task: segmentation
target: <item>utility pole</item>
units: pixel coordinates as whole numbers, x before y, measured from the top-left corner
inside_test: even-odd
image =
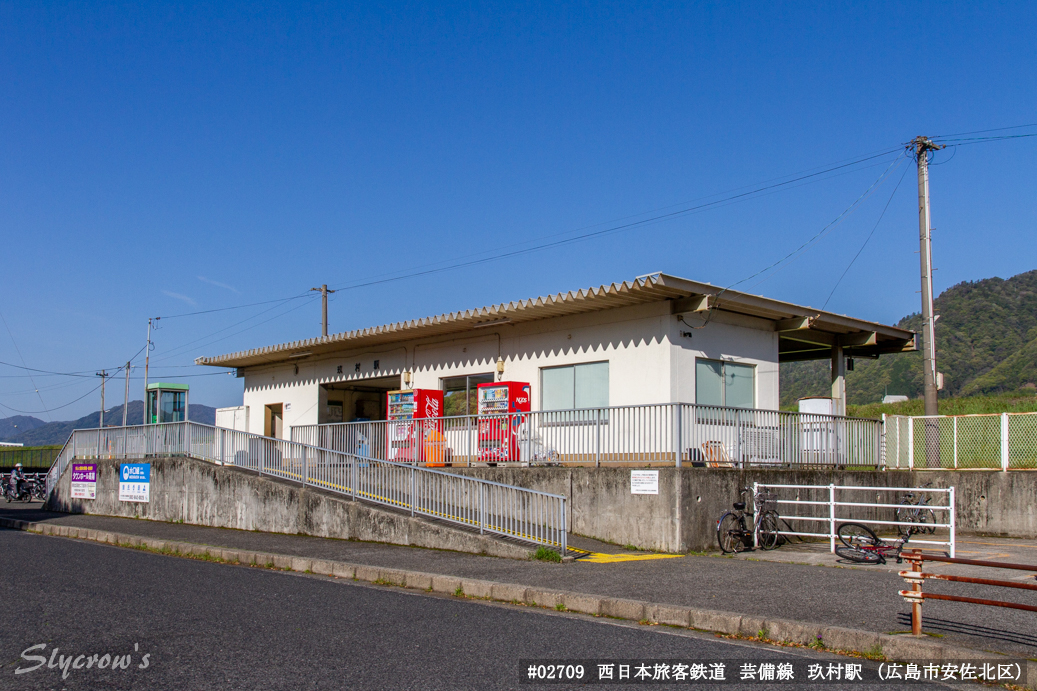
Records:
[[[101,391],[101,402],[99,426],[102,430],[104,427],[105,399],[105,383],[107,376],[107,372],[104,370],[95,374],[102,378]]]
[[[923,360],[924,412],[926,416],[938,416],[938,400],[935,335],[935,321],[932,270],[931,222],[929,192],[928,162],[929,152],[944,148],[927,137],[917,136],[911,143],[914,147],[918,170],[918,193],[920,256],[923,332]],[[940,467],[938,420],[925,419],[925,444],[926,466],[931,467]]]
[[[127,420],[128,402],[130,382],[130,372],[131,366],[129,360],[125,366],[125,399],[123,413],[122,425],[125,429],[127,425]]]
[[[149,318],[148,322],[147,337],[145,352],[146,353],[145,360],[144,385],[144,410],[142,422],[144,425],[148,424],[148,392],[147,388],[148,384],[149,362],[150,350],[151,349],[150,334],[152,326],[152,318]]]
[[[310,291],[320,291],[322,298],[322,336],[326,337],[328,334],[328,294],[336,292],[335,290],[329,290],[326,284],[324,284],[319,288],[311,288]]]

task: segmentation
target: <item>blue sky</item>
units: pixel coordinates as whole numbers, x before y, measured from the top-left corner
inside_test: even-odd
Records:
[[[147,319],[290,297],[322,283],[342,287],[500,253],[656,215],[900,146],[917,134],[941,135],[1037,122],[1037,4],[1025,3],[498,4],[195,4],[1,3],[0,8],[0,221],[4,259],[0,280],[0,310],[12,334],[0,330],[0,361],[45,370],[88,373],[122,364],[144,345]],[[819,242],[777,271],[740,284],[739,289],[820,307],[872,229],[873,236],[827,305],[830,310],[890,323],[919,308],[916,191],[912,162],[891,154],[767,194],[506,260],[339,292],[330,303],[331,330],[339,331],[627,279],[656,270],[728,286],[783,258],[838,217],[885,173],[883,182]],[[1036,137],[959,147],[937,155],[931,174],[937,291],[964,281],[1037,269]],[[210,373],[192,359],[319,334],[319,301],[303,300],[162,321],[154,337],[152,380]],[[45,419],[71,419],[97,409],[97,379],[44,376],[0,365],[0,416],[26,411]],[[220,375],[191,377],[192,401],[218,406],[240,404],[241,380]],[[904,172],[908,171],[880,223],[875,223]],[[109,401],[122,399],[122,380],[110,385]]]

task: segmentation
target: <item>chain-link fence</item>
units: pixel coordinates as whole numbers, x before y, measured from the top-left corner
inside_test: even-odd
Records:
[[[937,468],[950,469],[988,468],[995,469],[1037,469],[1037,413],[1002,413],[953,416],[884,416],[884,456],[886,467],[893,469]]]

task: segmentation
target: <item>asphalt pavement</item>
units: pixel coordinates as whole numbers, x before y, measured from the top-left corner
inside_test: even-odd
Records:
[[[46,537],[12,530],[0,530],[0,551],[4,565],[0,588],[5,615],[0,634],[0,689],[390,689],[587,688],[581,684],[540,685],[519,683],[531,660],[629,661],[635,674],[638,665],[726,663],[726,688],[750,689],[767,684],[738,681],[743,665],[794,664],[796,688],[822,688],[803,679],[811,663],[843,670],[846,664],[863,664],[864,679],[873,678],[877,664],[803,648],[779,648],[679,630],[362,585],[350,581],[192,560],[63,538]],[[74,669],[95,654],[106,669]],[[128,668],[111,669],[106,654],[122,660]],[[919,683],[915,688],[948,688],[938,683]],[[825,688],[860,686],[828,683]],[[868,688],[894,688],[880,684]]]

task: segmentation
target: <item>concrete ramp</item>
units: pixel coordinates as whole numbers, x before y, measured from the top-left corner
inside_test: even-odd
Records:
[[[466,530],[449,524],[351,500],[339,494],[230,466],[222,466],[184,456],[169,456],[145,459],[150,465],[150,502],[131,502],[119,500],[119,465],[124,461],[109,459],[90,459],[97,467],[96,499],[72,499],[69,470],[65,471],[56,482],[45,505],[45,509],[73,513],[127,517],[236,529],[388,543],[465,552],[526,560],[531,554],[531,546]]]

